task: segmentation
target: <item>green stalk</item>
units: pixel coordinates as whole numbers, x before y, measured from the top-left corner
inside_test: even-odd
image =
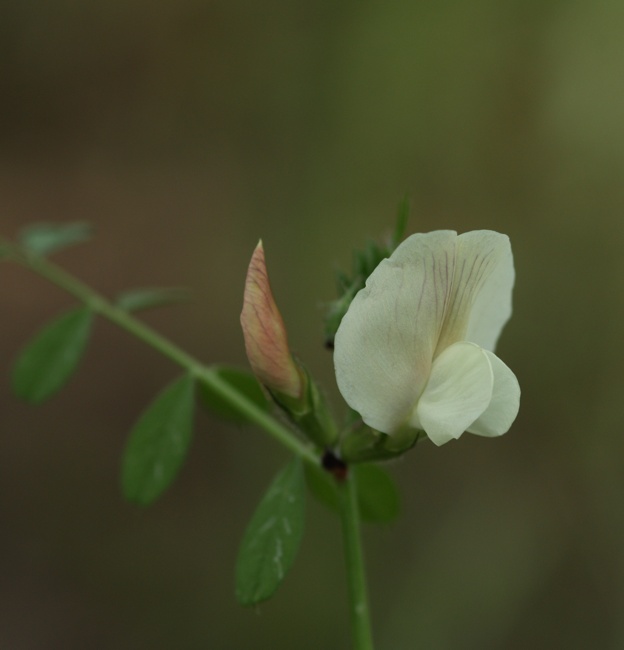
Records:
[[[289,450],[308,462],[319,465],[320,461],[318,454],[270,415],[264,411],[219,376],[216,370],[203,364],[166,338],[126,311],[117,307],[104,297],[57,265],[40,256],[28,253],[12,243],[0,238],[0,247],[6,257],[21,264],[45,278],[75,297],[95,312],[113,322],[162,354],[186,370],[216,393],[247,419],[261,428]]]
[[[0,250],[4,258],[19,263],[48,280],[79,300],[95,312],[113,322],[162,354],[203,382],[242,415],[261,428],[286,448],[307,462],[320,465],[320,458],[314,450],[219,376],[215,369],[205,365],[126,311],[116,306],[104,297],[57,265],[40,256],[32,254],[0,237]],[[347,575],[351,623],[354,650],[374,650],[370,619],[363,554],[362,550],[357,489],[354,472],[349,472],[348,476],[339,484],[340,509]]]
[[[340,510],[347,575],[351,625],[354,650],[374,650],[363,553],[361,539],[361,532],[356,480],[354,472],[350,471],[344,481],[339,485],[340,501]]]

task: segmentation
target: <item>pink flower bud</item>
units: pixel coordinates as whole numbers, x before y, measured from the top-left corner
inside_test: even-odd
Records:
[[[272,393],[289,396],[297,400],[301,399],[303,394],[303,383],[302,378],[290,352],[284,323],[273,297],[266,268],[263,245],[261,240],[254,251],[247,272],[241,321],[248,360],[256,376]]]

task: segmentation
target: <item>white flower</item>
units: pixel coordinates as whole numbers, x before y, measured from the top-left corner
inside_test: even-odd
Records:
[[[366,424],[383,433],[392,434],[406,428],[423,430],[437,446],[458,437],[465,431],[484,436],[498,436],[508,431],[518,412],[520,389],[515,375],[493,352],[501,331],[511,314],[511,295],[514,282],[513,260],[508,236],[482,229],[458,235],[452,230],[413,235],[404,241],[388,259],[382,261],[353,300],[336,334],[334,360],[338,386],[347,403],[361,415]]]

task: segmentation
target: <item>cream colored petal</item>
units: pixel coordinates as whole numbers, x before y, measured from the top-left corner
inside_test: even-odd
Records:
[[[347,403],[358,412],[369,426],[390,434],[406,422],[427,382],[438,337],[446,310],[454,266],[456,233],[452,231],[437,231],[432,233],[412,235],[399,246],[389,259],[382,261],[368,279],[365,288],[357,294],[342,321],[335,338],[334,361],[338,386]]]
[[[508,431],[518,414],[520,398],[520,388],[516,376],[494,353],[486,351],[492,367],[494,379],[492,398],[488,407],[466,431],[476,434],[490,437],[502,435]]]
[[[486,410],[492,398],[493,388],[493,371],[486,351],[476,345],[466,342],[458,342],[444,350],[435,360],[428,383],[419,400],[410,422],[413,427],[424,430],[428,436],[437,446],[457,438]]]
[[[448,309],[436,351],[436,355],[455,342],[463,340],[471,341],[488,350],[493,350],[502,328],[511,315],[511,297],[514,280],[513,260],[508,237],[493,231],[482,230],[465,233],[457,237],[455,270]]]

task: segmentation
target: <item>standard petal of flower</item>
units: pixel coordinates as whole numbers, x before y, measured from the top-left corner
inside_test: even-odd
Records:
[[[365,288],[357,294],[342,321],[335,338],[334,361],[338,386],[347,403],[360,414],[367,424],[377,430],[390,434],[406,422],[427,382],[436,345],[447,305],[454,265],[456,233],[452,231],[438,231],[430,233],[413,235],[404,241],[387,260],[382,261],[368,279]]]
[[[494,353],[486,351],[492,367],[494,378],[493,392],[491,401],[487,408],[467,430],[474,434],[491,437],[502,435],[508,431],[516,417],[519,409],[520,395],[520,387],[515,375]]]
[[[487,350],[493,351],[502,330],[512,313],[512,292],[515,280],[515,275],[513,259],[509,238],[505,235],[490,231],[478,231],[474,233],[465,233],[458,238],[458,242],[464,238],[468,243],[478,232],[482,234],[481,246],[491,246],[491,252],[489,258],[489,272],[484,276],[483,283],[476,295],[465,339],[476,343]]]
[[[489,350],[493,350],[502,328],[511,315],[511,296],[514,279],[513,259],[508,237],[493,231],[481,230],[461,234],[457,239],[456,264],[448,311],[446,315],[436,353],[441,353],[446,347],[460,340],[469,340]]]
[[[493,371],[486,351],[476,345],[466,342],[458,342],[444,350],[437,358],[433,364],[429,381],[419,400],[410,422],[413,427],[422,429],[437,446],[457,438],[486,410],[492,398],[493,390]]]

